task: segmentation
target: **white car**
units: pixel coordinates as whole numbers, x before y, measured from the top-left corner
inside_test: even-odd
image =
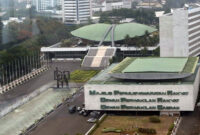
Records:
[[[86,121],[90,123],[94,123],[98,120],[94,118],[91,118]]]
[[[77,111],[81,111],[82,108],[81,107],[77,107]]]

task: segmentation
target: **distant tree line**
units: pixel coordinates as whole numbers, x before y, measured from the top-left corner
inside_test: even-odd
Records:
[[[159,42],[159,36],[157,32],[153,33],[155,34],[150,34],[147,30],[144,35],[145,36],[136,37],[132,38],[128,35],[125,36],[124,44],[128,46],[133,46],[137,48],[144,47],[156,46]]]
[[[30,72],[34,69],[41,67],[40,58],[40,48],[43,46],[49,46],[67,38],[71,38],[73,36],[69,33],[73,30],[79,27],[80,26],[72,25],[68,26],[61,23],[54,19],[41,17],[38,17],[31,21],[30,20],[20,24],[16,23],[14,23],[8,24],[8,29],[10,34],[8,38],[12,38],[11,42],[10,42],[6,44],[0,44],[0,82],[2,85],[10,82],[21,76],[22,76]],[[35,29],[39,29],[36,35],[33,34]]]
[[[8,43],[4,45],[0,44],[0,64],[5,64],[7,61],[7,63],[11,60],[19,58],[22,56],[26,56],[31,54],[29,53],[37,52],[40,50],[41,46],[49,46],[56,43],[62,41],[60,40],[66,39],[71,37],[73,36],[69,33],[80,26],[75,25],[72,25],[68,26],[54,19],[41,17],[37,17],[35,20],[28,22],[30,23],[25,22],[22,24],[15,24],[17,23],[8,24],[10,29],[9,30],[13,39],[12,42]],[[33,34],[34,30],[35,30],[38,29],[38,34],[34,35]],[[22,27],[22,29],[19,28]]]
[[[136,22],[149,25],[158,25],[159,21],[157,17],[156,19],[155,12],[155,10],[153,9],[113,9],[115,10],[104,12],[97,13],[100,14],[100,21],[98,22],[103,23],[119,23],[120,20],[126,18],[134,18]]]

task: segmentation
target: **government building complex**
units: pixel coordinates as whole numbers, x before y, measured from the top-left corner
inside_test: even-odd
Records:
[[[165,58],[159,57],[126,57],[123,61],[119,63],[115,63],[110,66],[91,79],[84,87],[85,93],[85,106],[87,110],[95,110],[118,111],[160,111],[161,113],[170,112],[193,111],[196,103],[199,89],[199,70],[198,57]]]

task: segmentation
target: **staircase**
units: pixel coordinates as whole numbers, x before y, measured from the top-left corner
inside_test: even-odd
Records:
[[[88,52],[83,61],[82,66],[82,67],[87,68],[100,68],[102,69],[108,67],[110,64],[110,59],[112,59],[115,54],[116,50],[116,48],[114,47],[104,47],[100,46],[102,47],[91,47]]]

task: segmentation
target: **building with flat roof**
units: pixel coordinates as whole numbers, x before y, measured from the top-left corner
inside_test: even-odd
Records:
[[[157,1],[150,1],[152,2],[148,1],[144,1],[146,2],[141,1],[136,7],[137,8],[148,8],[146,9],[155,8],[161,8],[164,6],[162,4]]]
[[[91,0],[62,0],[63,19],[63,23],[70,24],[76,24],[87,23],[90,18],[92,17],[91,6]]]
[[[199,90],[199,72],[198,57],[169,58],[142,57],[138,58],[130,57],[126,57],[122,62],[113,64],[109,67],[101,72],[93,78],[84,86],[85,104],[85,108],[88,110],[127,111],[160,111],[161,113],[168,112],[193,111],[196,103]]]
[[[174,9],[172,13],[166,14],[160,17],[160,56],[163,57],[181,57],[196,56],[200,55],[200,7],[193,7],[195,8],[188,7],[190,8],[186,8]]]
[[[102,12],[106,11],[110,11],[114,9],[119,9],[124,8],[131,9],[132,3],[132,1],[130,0],[101,0],[101,1],[99,0],[97,1],[93,1],[92,6],[92,11],[95,12],[104,11]]]
[[[48,8],[53,8],[57,5],[57,1],[60,1],[58,0],[32,0],[32,5],[36,7],[36,11],[39,12],[41,12],[50,9]]]

